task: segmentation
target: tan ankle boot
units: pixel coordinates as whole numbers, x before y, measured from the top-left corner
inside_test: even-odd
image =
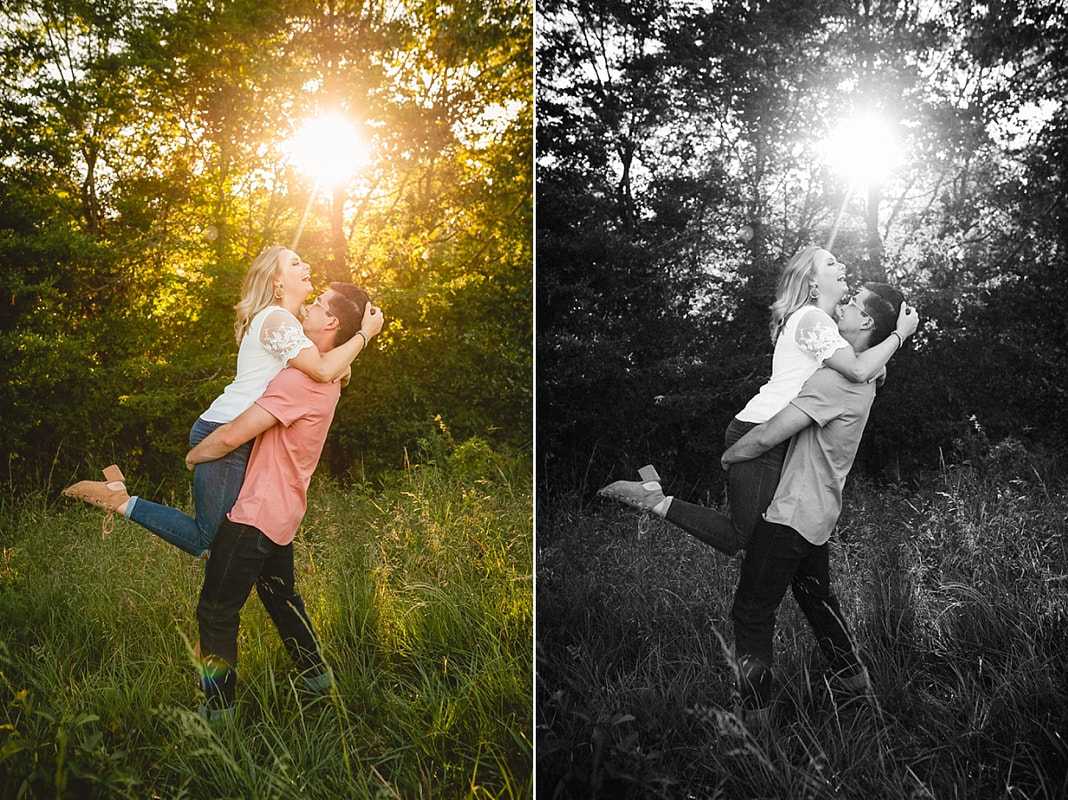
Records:
[[[660,504],[665,498],[662,492],[659,475],[652,465],[647,465],[639,470],[640,481],[616,481],[602,488],[598,492],[599,496],[619,501],[646,511],[650,511]]]
[[[112,531],[114,525],[113,514],[122,505],[130,500],[129,496],[124,485],[118,489],[109,488],[108,482],[121,482],[125,479],[117,466],[112,465],[103,472],[108,481],[81,481],[66,488],[60,493],[64,496],[79,499],[105,509],[108,513],[105,517],[103,527],[103,536]]]
[[[116,511],[122,504],[128,502],[130,498],[125,488],[117,489],[108,488],[108,482],[100,481],[81,481],[68,487],[62,491],[62,495],[87,502],[112,512]]]

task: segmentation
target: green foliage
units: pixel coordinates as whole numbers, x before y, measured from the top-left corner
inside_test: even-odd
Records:
[[[900,4],[724,3],[705,6],[616,2],[591,5],[564,0],[543,4],[539,27],[538,269],[539,441],[547,487],[566,495],[588,474],[595,483],[652,460],[689,485],[715,491],[722,431],[770,372],[771,345],[764,334],[778,271],[799,245],[824,242],[840,222],[834,250],[849,267],[851,282],[888,279],[901,286],[924,320],[913,347],[893,359],[865,440],[863,466],[903,477],[933,468],[974,420],[995,440],[1014,434],[1031,446],[1062,450],[1067,440],[1061,405],[1068,334],[1058,305],[1065,294],[1064,103],[1066,11],[1061,3],[935,3],[928,9]],[[842,121],[871,110],[890,119],[900,132],[905,156],[879,187],[848,193],[851,178],[834,171],[822,146]]]
[[[198,719],[192,644],[196,638],[195,605],[203,574],[201,565],[126,520],[101,541],[99,511],[88,506],[55,510],[40,494],[0,506],[0,632],[3,709],[0,713],[0,795],[35,797],[427,797],[514,798],[532,796],[532,649],[533,617],[530,463],[501,458],[478,441],[460,443],[451,452],[452,466],[420,466],[384,478],[381,488],[342,486],[326,479],[313,484],[309,511],[294,547],[298,583],[338,683],[334,696],[310,702],[296,687],[299,682],[271,621],[253,595],[243,609],[237,718],[232,726],[213,730]]]
[[[767,735],[747,730],[734,715],[733,677],[729,666],[730,612],[739,566],[664,521],[644,519],[622,506],[589,509],[576,498],[554,502],[551,513],[539,517],[537,565],[537,772],[539,789],[563,797],[994,797],[1010,793],[1053,800],[1067,789],[1068,753],[1059,733],[1067,723],[1064,627],[1068,613],[1063,594],[1066,507],[1063,481],[1042,454],[1030,452],[1017,441],[960,440],[960,458],[972,462],[925,474],[916,487],[856,481],[847,486],[845,510],[831,545],[836,592],[873,678],[876,703],[871,707],[837,699],[824,684],[825,667],[804,617],[788,596],[779,607],[775,645],[778,721]]]
[[[13,797],[138,797],[135,788],[141,783],[136,772],[125,765],[126,753],[120,750],[111,753],[104,745],[99,716],[69,707],[55,708],[35,690],[24,688],[17,690],[4,678],[10,706],[8,721],[0,729],[0,770],[4,775],[5,791]],[[14,663],[5,647],[0,661],[5,667]]]
[[[113,459],[153,483],[180,475],[188,429],[236,370],[231,315],[247,265],[266,244],[290,243],[299,224],[307,222],[299,247],[320,282],[349,279],[366,286],[386,312],[387,329],[355,366],[354,385],[339,411],[328,462],[334,474],[372,475],[397,466],[438,414],[463,438],[479,435],[498,447],[529,447],[532,424],[532,96],[530,7],[523,3],[388,6],[380,3],[241,2],[221,8],[193,0],[179,3],[14,3],[4,6],[0,56],[0,322],[0,402],[7,413],[0,443],[4,480],[15,491],[66,480]],[[372,158],[349,182],[317,194],[286,153],[284,143],[307,118],[334,109],[357,118]]]

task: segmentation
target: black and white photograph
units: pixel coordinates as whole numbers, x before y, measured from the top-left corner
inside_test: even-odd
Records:
[[[536,12],[536,615],[536,791],[538,798],[928,798],[932,799],[1068,797],[1068,564],[1066,475],[1068,362],[1068,6],[1048,0],[574,2],[542,0]]]

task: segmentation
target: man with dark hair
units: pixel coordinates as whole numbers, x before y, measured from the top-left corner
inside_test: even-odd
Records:
[[[324,692],[332,686],[332,676],[323,658],[317,636],[294,584],[292,543],[306,510],[308,485],[319,460],[340,394],[340,383],[318,383],[295,368],[286,367],[270,383],[256,403],[231,422],[215,430],[186,455],[187,468],[219,458],[250,439],[256,438],[239,497],[219,528],[206,567],[197,612],[199,628],[200,686],[205,696],[200,715],[212,723],[232,718],[234,712],[239,614],[254,585],[309,691]],[[334,283],[306,309],[303,332],[324,353],[358,335],[367,339],[382,330],[382,311],[370,305],[366,292],[350,284]]]
[[[781,442],[791,439],[774,498],[751,535],[742,565],[732,610],[739,684],[745,721],[759,728],[769,723],[775,613],[789,586],[831,666],[832,687],[844,693],[865,696],[871,693],[870,677],[862,663],[830,582],[827,542],[841,512],[842,490],[853,463],[875,394],[875,382],[855,383],[824,366],[807,380],[798,396],[772,419],[752,429],[722,455],[723,468],[752,458]],[[840,307],[839,331],[858,353],[896,334],[894,327],[904,298],[899,291],[885,284],[869,283],[847,304]]]
[[[360,331],[360,327],[364,317],[363,312],[370,304],[369,296],[364,290],[352,284],[340,282],[329,283],[330,295],[325,294],[320,298],[329,297],[331,303],[338,305],[340,308],[347,309],[347,313],[331,314],[338,322],[338,326],[334,333],[333,348],[349,340]]]

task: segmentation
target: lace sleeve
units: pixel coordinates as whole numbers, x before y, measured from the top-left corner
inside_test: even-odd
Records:
[[[806,313],[798,325],[795,336],[795,342],[803,350],[812,354],[821,364],[836,351],[843,347],[849,347],[848,343],[840,334],[834,321],[821,311],[815,309]]]
[[[305,348],[315,346],[304,333],[300,325],[294,317],[285,310],[280,309],[269,316],[264,323],[260,333],[259,342],[267,352],[274,354],[285,364],[298,353]]]

